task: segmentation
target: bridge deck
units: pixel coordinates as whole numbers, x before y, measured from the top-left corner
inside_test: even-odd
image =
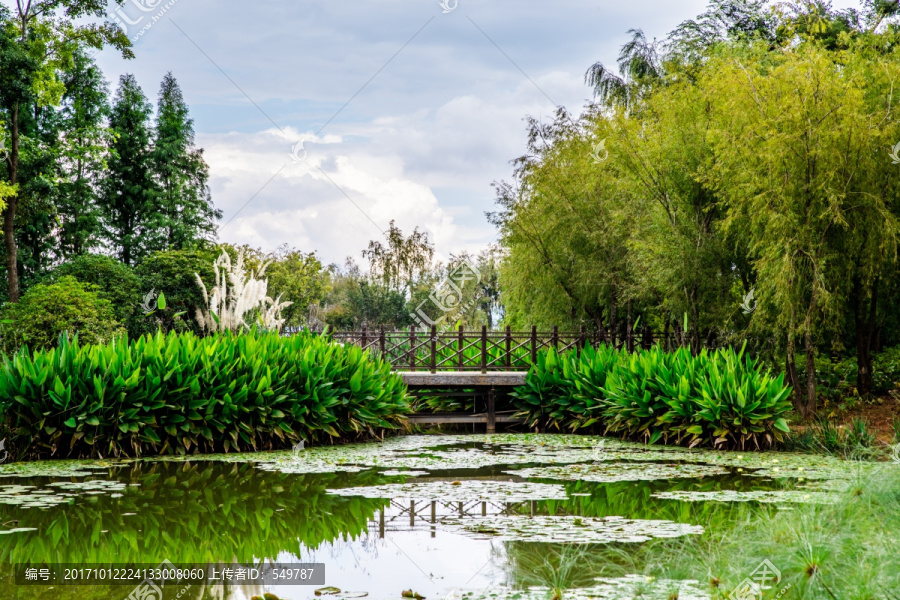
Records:
[[[435,393],[434,395],[452,396],[463,395],[462,389],[473,389],[486,393],[486,413],[422,413],[408,416],[410,424],[427,424],[484,423],[488,433],[494,433],[497,423],[521,423],[523,419],[515,418],[510,414],[498,414],[495,409],[495,392],[501,392],[524,384],[527,372],[505,371],[488,372],[466,371],[440,371],[436,372],[418,371],[399,371],[398,373],[413,394],[431,395],[430,390],[450,389],[455,388],[461,391],[444,393]]]

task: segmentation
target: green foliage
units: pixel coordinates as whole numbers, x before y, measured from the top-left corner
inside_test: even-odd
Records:
[[[72,64],[64,73],[65,92],[59,113],[58,126],[66,135],[60,135],[62,159],[57,165],[60,176],[54,201],[58,220],[58,246],[54,253],[63,257],[77,256],[98,245],[101,231],[100,215],[97,206],[98,193],[96,183],[100,178],[106,165],[105,156],[111,135],[104,122],[109,113],[108,85],[95,61],[82,49],[74,54]]]
[[[136,338],[139,334],[154,332],[160,326],[167,330],[174,329],[188,329],[199,334],[202,330],[196,320],[196,311],[205,307],[202,292],[196,282],[195,273],[199,275],[210,290],[214,286],[215,278],[213,267],[217,254],[213,248],[203,250],[173,250],[154,253],[147,257],[135,268],[135,272],[142,282],[142,291],[145,295],[151,291],[164,295],[167,306],[166,313],[156,313],[153,318],[138,319],[129,330],[131,336]],[[175,314],[184,314],[176,319]]]
[[[835,420],[824,418],[819,418],[801,430],[788,436],[785,445],[789,449],[835,455],[848,459],[869,459],[881,453],[876,449],[876,435],[874,431],[870,430],[867,422],[859,418],[852,419],[850,426],[846,427]]]
[[[630,353],[603,346],[595,350],[586,348],[580,355],[573,353],[559,355],[553,350],[541,354],[529,373],[525,384],[513,393],[515,404],[531,426],[578,429],[598,423],[608,431],[639,439],[720,447],[770,447],[783,440],[788,427],[785,417],[791,408],[783,376],[774,377],[760,368],[757,361],[731,349],[712,352],[704,351],[695,356],[685,347],[669,354],[658,347]]]
[[[159,188],[157,202],[164,221],[160,227],[166,248],[179,250],[192,246],[199,240],[213,238],[216,230],[214,221],[221,218],[222,213],[213,207],[208,184],[209,170],[201,150],[194,148],[193,120],[189,116],[189,110],[178,84],[170,71],[164,76],[159,94],[154,142],[150,156],[151,168]]]
[[[51,273],[51,280],[57,280],[63,277],[73,277],[83,283],[93,284],[98,295],[109,301],[115,312],[117,320],[127,325],[138,311],[141,295],[141,281],[131,268],[111,257],[97,254],[86,254],[77,256],[55,268]]]
[[[157,203],[158,185],[154,180],[150,162],[151,132],[150,120],[152,108],[134,76],[127,74],[122,76],[111,111],[110,126],[115,138],[111,148],[111,155],[102,185],[99,203],[103,221],[106,227],[105,236],[118,258],[128,265],[133,265],[155,249],[160,249],[159,231],[163,224],[163,215],[159,212]]]
[[[58,348],[32,353],[23,350],[6,360],[0,377],[0,397],[6,402],[5,421],[14,434],[11,442],[33,456],[52,455],[105,456],[227,451],[281,447],[305,438],[308,442],[368,434],[398,427],[409,407],[405,386],[387,363],[373,360],[357,346],[333,344],[326,338],[307,333],[287,338],[273,334],[219,335],[200,339],[190,333],[155,334],[132,341],[121,338],[109,344],[90,346],[63,338]]]
[[[286,327],[298,327],[307,325],[310,306],[319,304],[327,290],[328,278],[319,259],[315,253],[305,253],[284,245],[268,258],[273,261],[267,269],[269,296],[274,299],[281,295],[283,300],[293,303],[282,310],[282,315]]]
[[[64,333],[70,336],[78,335],[84,344],[108,343],[114,336],[124,334],[110,302],[97,291],[97,287],[89,283],[83,283],[70,276],[60,277],[56,283],[35,285],[16,303],[7,304],[2,311],[2,345],[7,352],[26,346],[35,350],[40,350],[53,347]]]

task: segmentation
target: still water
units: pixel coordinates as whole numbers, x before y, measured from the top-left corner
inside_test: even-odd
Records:
[[[651,543],[677,553],[678,544],[740,519],[747,511],[776,510],[792,502],[813,501],[822,493],[808,483],[826,480],[832,466],[804,456],[684,451],[575,436],[502,435],[494,436],[418,436],[362,445],[316,448],[305,451],[125,461],[60,461],[0,466],[0,599],[162,600],[249,599],[269,593],[282,600],[318,598],[398,598],[407,590],[426,598],[522,597],[519,591],[537,585],[589,586],[598,577],[619,577],[615,585],[641,573],[641,548]],[[68,585],[45,583],[16,585],[14,565],[160,563],[183,564],[323,563],[326,586],[285,586],[233,582],[227,585],[164,586],[163,597],[134,595],[135,585]]]

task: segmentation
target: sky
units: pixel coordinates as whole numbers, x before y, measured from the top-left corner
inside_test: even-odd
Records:
[[[218,240],[272,250],[283,244],[318,253],[324,262],[342,263],[347,256],[359,258],[371,239],[380,239],[392,219],[408,235],[415,227],[427,232],[441,260],[461,251],[476,252],[497,240],[497,230],[486,221],[485,212],[495,210],[492,182],[512,179],[511,161],[525,152],[525,117],[551,119],[558,104],[577,114],[592,95],[584,80],[585,69],[598,60],[612,66],[630,28],[642,28],[649,37],[662,38],[679,23],[704,11],[707,0],[588,1],[436,0],[127,0],[117,15],[134,41],[135,59],[126,60],[110,49],[96,56],[114,91],[122,73],[132,73],[153,102],[167,70],[178,79],[194,120],[197,142],[210,166],[212,201],[224,212]],[[854,0],[833,2],[836,8],[858,6]]]

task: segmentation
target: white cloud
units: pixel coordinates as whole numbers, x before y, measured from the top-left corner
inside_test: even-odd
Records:
[[[598,59],[612,65],[630,27],[643,27],[650,37],[662,37],[681,21],[702,12],[707,0],[647,0],[641,4],[588,0],[558,0],[555,4],[461,0],[456,11],[443,16],[436,1],[386,0],[350,3],[321,0],[275,0],[249,5],[238,0],[181,0],[136,45],[137,60],[123,62],[112,50],[101,53],[99,61],[113,84],[122,72],[134,72],[152,100],[164,72],[172,70],[182,86],[196,122],[198,144],[204,147],[211,169],[214,200],[228,219],[258,194],[221,233],[222,240],[271,248],[286,243],[308,250],[316,249],[330,262],[357,255],[393,218],[407,233],[417,226],[429,232],[442,257],[463,249],[476,250],[494,239],[496,232],[482,214],[494,209],[491,181],[511,177],[510,161],[525,152],[524,117],[552,118],[555,108],[545,95],[577,113],[590,93],[583,82],[583,72]],[[308,155],[304,164],[293,164],[290,147],[302,139]],[[318,166],[379,225],[375,227],[317,168]]]

